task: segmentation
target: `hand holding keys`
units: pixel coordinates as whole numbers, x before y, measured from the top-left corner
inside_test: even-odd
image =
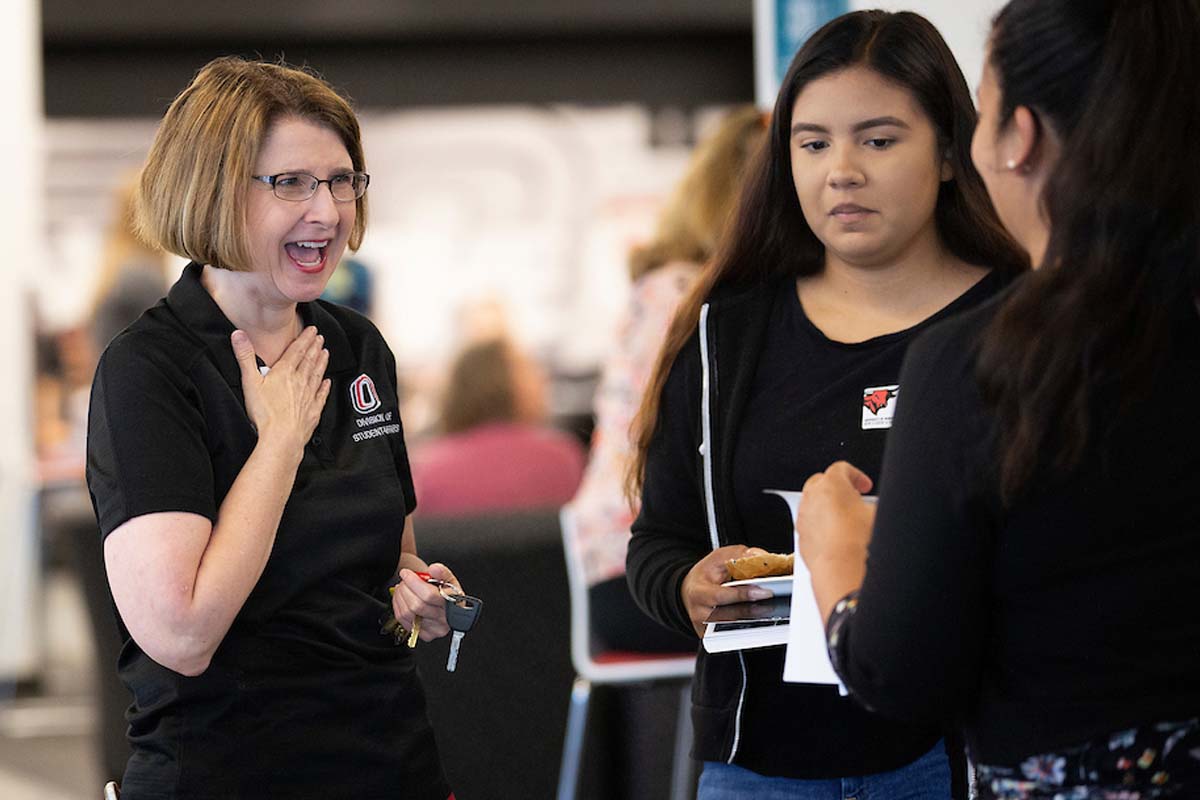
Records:
[[[465,635],[474,625],[482,609],[483,601],[476,597],[464,594],[453,583],[435,578],[425,572],[417,572],[417,576],[426,582],[436,587],[446,602],[445,607],[447,622],[453,633],[446,670],[452,673],[456,669],[459,648]],[[381,634],[393,636],[397,645],[404,641],[410,648],[415,647],[419,635],[421,618],[415,617],[412,631],[407,631],[391,613],[386,613],[381,620]],[[395,591],[395,582],[389,588],[389,594]]]

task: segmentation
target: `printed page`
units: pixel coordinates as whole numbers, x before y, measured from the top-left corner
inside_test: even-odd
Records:
[[[783,678],[785,682],[842,685],[829,660],[824,629],[811,587],[810,574],[807,567],[799,556],[795,533],[793,532],[794,549],[797,553],[794,566],[790,621]],[[764,490],[782,498],[789,506],[794,527],[802,495],[800,491],[776,490]]]

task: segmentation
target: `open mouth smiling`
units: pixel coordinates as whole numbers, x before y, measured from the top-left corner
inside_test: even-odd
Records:
[[[285,250],[289,257],[296,266],[303,271],[312,272],[321,270],[325,263],[330,240],[306,240],[286,243]]]

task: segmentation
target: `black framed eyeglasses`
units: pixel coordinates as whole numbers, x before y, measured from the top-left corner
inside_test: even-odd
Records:
[[[252,175],[252,178],[271,186],[275,196],[286,201],[301,202],[313,197],[321,183],[327,184],[334,200],[340,202],[353,202],[364,195],[370,180],[369,174],[362,172],[352,172],[336,175],[328,179],[320,179],[308,173],[289,172],[266,176]]]

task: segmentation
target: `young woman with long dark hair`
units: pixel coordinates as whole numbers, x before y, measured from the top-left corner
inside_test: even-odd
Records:
[[[1200,3],[1195,0],[1013,0],[996,17],[980,92],[981,116],[972,152],[1002,219],[1038,267],[1001,299],[933,330],[912,347],[901,376],[906,398],[889,444],[877,514],[857,499],[872,481],[845,462],[807,481],[798,528],[818,603],[829,622],[831,654],[850,692],[866,705],[901,719],[960,720],[966,724],[981,798],[1122,798],[1193,797],[1200,793],[1200,503],[1200,436],[1193,399],[1200,394],[1200,164],[1187,147],[1200,129]]]
[[[796,56],[779,92],[764,151],[748,174],[735,223],[716,257],[680,309],[639,415],[631,483],[642,502],[627,560],[631,589],[642,607],[663,624],[696,636],[714,606],[764,598],[765,590],[727,587],[726,560],[758,549],[791,551],[792,533],[786,506],[763,489],[793,486],[834,458],[854,458],[876,474],[893,410],[904,389],[896,379],[909,340],[934,321],[978,304],[1000,290],[1027,263],[1001,227],[968,154],[976,116],[965,81],[942,38],[925,19],[910,13],[859,12],[838,18],[815,33]],[[832,687],[782,683],[782,647],[700,655],[693,689],[694,756],[704,761],[700,798],[767,796],[842,798],[847,787],[886,797],[944,798],[950,795],[950,769],[939,726],[899,724],[865,711]]]

